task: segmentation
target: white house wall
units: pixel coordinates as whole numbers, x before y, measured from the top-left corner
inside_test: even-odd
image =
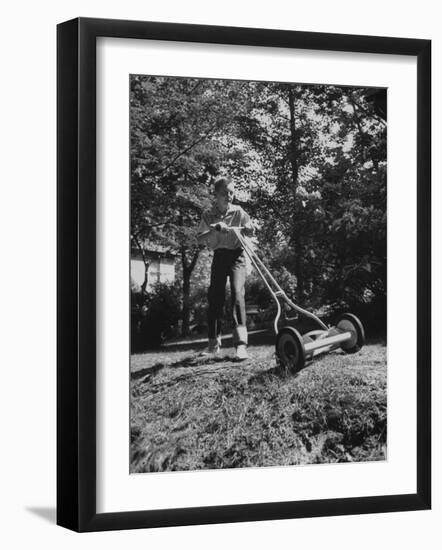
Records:
[[[172,282],[175,280],[175,265],[173,259],[161,259],[159,260],[152,260],[149,267],[148,274],[148,282],[147,289],[149,290],[154,283],[158,281],[158,272],[159,274],[159,281],[163,283]],[[135,258],[131,258],[131,273],[130,273],[132,285],[134,282],[137,287],[141,287],[144,280],[144,276],[145,270],[143,261]]]

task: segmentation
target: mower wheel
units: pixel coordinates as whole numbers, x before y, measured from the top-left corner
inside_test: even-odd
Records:
[[[282,365],[294,373],[300,370],[305,366],[306,356],[302,336],[297,330],[292,327],[284,327],[277,333],[276,344],[276,353]]]
[[[357,352],[365,345],[365,334],[363,326],[360,320],[354,315],[350,313],[344,313],[339,319],[336,325],[337,329],[344,332],[349,332],[353,335],[349,340],[341,344],[341,349],[348,354],[352,354]]]

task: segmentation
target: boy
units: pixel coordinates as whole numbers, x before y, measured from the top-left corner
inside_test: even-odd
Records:
[[[246,324],[245,293],[246,267],[246,258],[245,253],[239,241],[231,227],[241,227],[244,236],[252,236],[255,232],[249,216],[239,205],[232,204],[234,197],[234,185],[231,179],[227,177],[221,177],[215,181],[214,202],[211,208],[203,212],[198,232],[197,239],[200,244],[205,244],[214,250],[211,272],[210,285],[208,291],[208,349],[204,354],[218,354],[221,346],[221,321],[225,298],[225,292],[227,276],[230,280],[232,304],[233,342],[236,349],[236,359],[241,360],[247,359],[247,348],[248,338]]]

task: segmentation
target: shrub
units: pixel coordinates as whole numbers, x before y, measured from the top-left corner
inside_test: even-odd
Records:
[[[202,332],[206,329],[207,325],[207,311],[208,305],[207,292],[208,290],[206,286],[200,285],[192,287],[191,296],[191,302],[192,306],[191,313],[191,326],[195,327],[194,331],[198,332]]]
[[[131,321],[132,350],[139,351],[143,349],[159,347],[163,343],[165,339],[173,335],[174,330],[177,326],[181,315],[181,294],[179,286],[177,282],[173,283],[157,283],[150,292],[143,296],[139,293],[138,294],[132,293],[132,317]]]

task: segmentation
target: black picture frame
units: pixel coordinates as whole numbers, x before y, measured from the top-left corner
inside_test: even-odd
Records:
[[[81,18],[57,25],[57,175],[58,185],[57,208],[57,324],[57,524],[79,532],[169,526],[387,512],[430,509],[431,504],[431,381],[430,377],[431,345],[430,306],[431,226],[431,40],[331,34],[252,28]],[[417,396],[417,493],[367,497],[235,505],[109,513],[96,513],[96,240],[96,37],[109,37],[308,49],[313,50],[404,55],[417,57]]]

